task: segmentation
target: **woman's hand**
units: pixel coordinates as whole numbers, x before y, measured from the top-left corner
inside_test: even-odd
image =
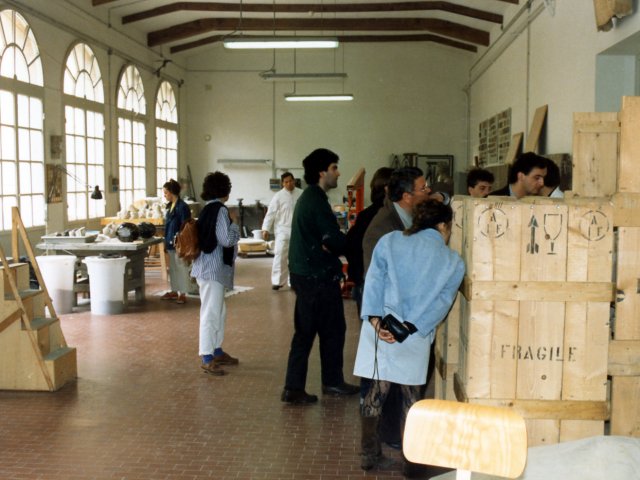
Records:
[[[379,338],[384,341],[388,343],[396,343],[396,341],[392,334],[387,330],[382,328],[380,325],[381,317],[369,317],[369,321],[374,328],[377,333]]]

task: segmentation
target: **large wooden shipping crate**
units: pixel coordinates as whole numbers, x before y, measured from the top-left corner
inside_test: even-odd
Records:
[[[623,97],[621,112],[595,112],[574,114],[573,157],[573,167],[574,173],[573,192],[581,196],[601,196],[612,195],[616,233],[615,281],[616,287],[615,317],[612,327],[612,339],[609,344],[610,406],[610,434],[640,436],[640,411],[637,407],[637,400],[640,393],[640,297],[638,293],[638,281],[640,268],[640,170],[637,166],[637,160],[640,156],[640,138],[637,133],[640,126],[640,97]]]
[[[460,302],[460,333],[459,360],[455,377],[455,394],[460,401],[512,407],[526,418],[530,445],[550,444],[604,433],[604,421],[608,418],[607,397],[607,371],[610,313],[610,305],[614,297],[612,278],[613,225],[611,204],[608,199],[584,198],[557,200],[535,197],[523,200],[496,197],[487,199],[465,198],[462,253],[467,270]]]

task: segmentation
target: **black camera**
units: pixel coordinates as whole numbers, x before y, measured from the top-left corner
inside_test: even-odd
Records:
[[[414,325],[410,324],[411,323],[402,322],[390,314],[389,314],[380,320],[380,327],[390,332],[394,338],[397,342],[402,343],[409,335],[414,333],[417,330]]]

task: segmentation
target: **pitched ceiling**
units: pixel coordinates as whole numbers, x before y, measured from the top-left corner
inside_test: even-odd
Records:
[[[93,9],[109,16],[111,23],[120,23],[119,28],[144,34],[149,47],[167,47],[172,54],[195,52],[203,46],[215,44],[228,36],[287,35],[336,36],[342,42],[433,42],[476,53],[478,46],[488,46],[490,39],[489,31],[496,25],[503,25],[503,13],[510,6],[519,4],[519,0],[398,1],[390,0],[328,0],[299,3],[295,0],[229,0],[225,2],[153,0],[92,0]]]

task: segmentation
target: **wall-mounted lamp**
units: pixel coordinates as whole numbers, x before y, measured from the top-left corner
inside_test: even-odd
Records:
[[[90,198],[94,200],[101,200],[103,197],[98,185],[94,186],[89,185],[79,179],[79,178],[72,174],[60,165],[53,165],[47,164],[47,180],[48,184],[47,193],[47,203],[54,203],[59,202],[63,199],[61,197],[62,185],[60,171],[74,180],[77,184],[86,186],[88,190],[92,190]]]
[[[285,100],[291,102],[302,102],[325,101],[352,101],[355,97],[351,94],[317,94],[313,95],[299,94],[285,94]]]
[[[340,45],[338,39],[334,37],[284,37],[286,36],[277,37],[273,36],[269,37],[259,37],[232,37],[226,38],[223,42],[224,47],[230,49],[299,49],[304,48],[309,49],[336,48]]]

